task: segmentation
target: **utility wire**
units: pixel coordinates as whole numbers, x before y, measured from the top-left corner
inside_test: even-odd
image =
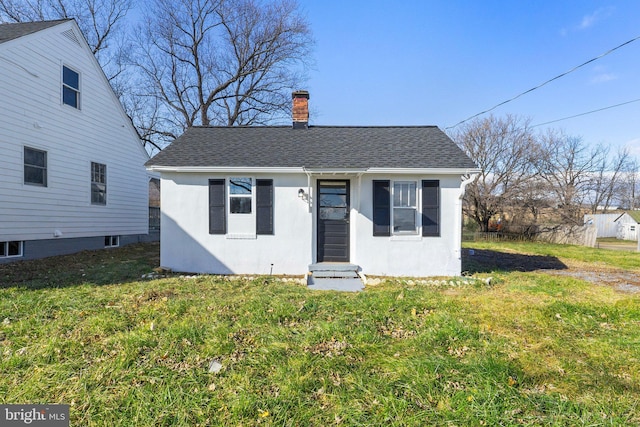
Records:
[[[540,84],[494,106],[488,109],[467,118],[451,126],[444,128],[447,130],[454,128],[474,118],[492,111],[501,106],[517,99],[526,94],[527,94],[544,86],[579,69],[580,68],[597,60],[639,39],[640,39],[640,35],[621,44],[587,61]]]
[[[545,122],[530,126],[532,128],[536,127],[550,124],[586,115],[610,109],[640,101],[640,98],[633,100],[613,105],[589,111],[566,117]]]

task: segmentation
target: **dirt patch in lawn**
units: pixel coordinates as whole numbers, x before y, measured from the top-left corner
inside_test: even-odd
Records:
[[[572,277],[602,286],[610,286],[619,291],[623,292],[636,293],[640,294],[640,272],[618,269],[602,267],[595,267],[591,265],[583,263],[568,263],[568,269],[561,271],[553,271],[553,274]]]
[[[612,287],[620,292],[640,293],[640,271],[633,271],[597,266],[590,264],[564,260],[551,256],[531,255],[490,250],[472,249],[465,249],[462,256],[463,270],[469,273],[500,271],[514,271],[533,272],[538,271],[560,276],[569,276],[598,285]]]

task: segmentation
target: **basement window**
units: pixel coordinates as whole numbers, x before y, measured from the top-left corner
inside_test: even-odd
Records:
[[[7,241],[5,242],[0,242],[0,258],[6,258],[19,257],[23,256],[23,241]]]
[[[105,236],[105,247],[118,247],[119,245],[119,236]]]

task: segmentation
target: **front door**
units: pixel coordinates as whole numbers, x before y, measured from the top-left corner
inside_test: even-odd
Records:
[[[349,262],[349,216],[350,208],[349,181],[343,180],[320,180],[318,184],[317,240],[318,244],[317,251],[317,262]]]

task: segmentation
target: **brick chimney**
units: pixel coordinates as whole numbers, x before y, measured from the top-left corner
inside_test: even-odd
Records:
[[[309,114],[308,104],[309,96],[309,92],[307,91],[300,90],[292,93],[292,97],[293,103],[292,109],[293,129],[304,129],[308,128]]]

